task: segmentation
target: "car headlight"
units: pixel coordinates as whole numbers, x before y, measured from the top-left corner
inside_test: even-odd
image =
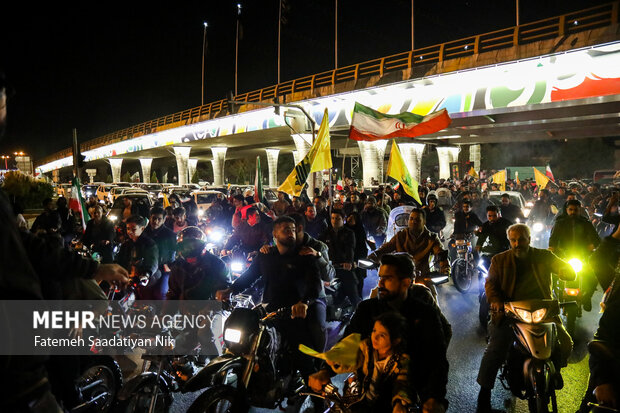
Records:
[[[110,221],[114,222],[117,221],[118,217],[115,215],[111,215],[108,217]]]
[[[521,222],[520,218],[517,218],[515,219],[516,223],[520,223]]]
[[[531,208],[534,206],[534,203],[530,201],[526,203],[526,207]]]
[[[531,323],[532,321],[532,314],[528,311],[523,309],[517,308],[515,308],[515,311],[518,316],[525,322],[527,323]]]
[[[533,231],[535,232],[539,232],[543,231],[544,227],[544,225],[540,222],[535,222],[533,226]]]
[[[540,309],[535,311],[531,313],[532,322],[534,323],[538,323],[542,321],[546,315],[547,309],[543,308]]]
[[[233,343],[239,343],[241,340],[241,331],[236,329],[228,328],[226,328],[224,334],[224,340]]]
[[[243,264],[240,262],[236,262],[236,261],[231,263],[231,271],[234,272],[242,272],[243,270]]]
[[[576,273],[580,272],[583,268],[583,263],[577,258],[573,258],[568,261],[568,262]]]

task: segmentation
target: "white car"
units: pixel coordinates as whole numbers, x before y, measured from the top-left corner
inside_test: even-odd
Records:
[[[108,196],[109,202],[112,203],[122,195],[132,194],[136,193],[149,195],[148,191],[136,188],[128,187],[115,187],[110,190]]]
[[[191,195],[198,207],[198,215],[201,219],[205,213],[213,203],[218,199],[224,199],[224,194],[218,191],[212,190],[201,191],[192,191]]]
[[[527,218],[530,212],[533,205],[532,203],[526,203],[525,199],[521,193],[516,191],[489,191],[489,201],[496,205],[501,206],[501,196],[504,194],[509,194],[511,203],[522,209],[523,215]]]

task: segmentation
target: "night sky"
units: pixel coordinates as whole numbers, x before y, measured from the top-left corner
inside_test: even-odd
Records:
[[[77,129],[80,142],[152,119],[200,105],[203,21],[208,21],[205,89],[207,102],[224,98],[227,92],[234,89],[234,62],[237,1],[207,0],[200,2],[152,2],[140,7],[137,2],[82,2],[70,9],[23,2],[2,13],[0,25],[0,65],[16,92],[9,102],[9,124],[5,138],[0,144],[0,155],[23,149],[36,159],[70,146],[73,127]],[[354,1],[339,0],[338,41],[340,67],[410,49],[411,0]],[[281,76],[284,81],[332,69],[334,65],[334,0],[286,0],[285,21],[282,30]],[[512,26],[515,21],[515,0],[427,1],[415,0],[415,26],[416,48]],[[241,20],[243,31],[239,52],[239,94],[277,83],[277,36],[279,0],[242,1]],[[607,2],[591,0],[520,0],[522,24]]]

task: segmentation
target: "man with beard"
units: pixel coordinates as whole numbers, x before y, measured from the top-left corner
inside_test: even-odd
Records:
[[[322,291],[322,284],[317,259],[311,255],[300,255],[296,247],[296,231],[295,220],[287,216],[283,216],[276,219],[273,224],[273,234],[276,244],[276,249],[272,249],[266,254],[258,254],[248,269],[228,289],[217,291],[216,299],[225,300],[232,294],[237,294],[245,290],[262,277],[264,284],[262,302],[268,305],[265,309],[269,312],[291,307],[291,318],[276,321],[275,326],[289,347],[296,350],[300,343],[322,351],[325,345],[326,337],[320,326],[325,326],[325,312],[317,311],[313,304],[319,299]],[[314,370],[313,359],[298,351],[292,351],[292,361],[306,379]]]
[[[414,262],[416,271],[424,278],[430,271],[429,264],[429,259],[432,254],[439,261],[440,271],[447,274],[449,270],[449,264],[447,258],[447,253],[443,248],[441,242],[436,234],[429,231],[425,226],[426,220],[426,216],[423,209],[413,209],[410,215],[408,223],[408,228],[400,230],[387,242],[370,255],[369,260],[378,261],[382,255],[393,252],[405,252],[409,253]],[[426,285],[435,293],[435,287],[431,284]]]
[[[504,193],[501,197],[501,204],[500,208],[501,216],[506,219],[512,223],[525,222],[525,218],[521,209],[516,205],[512,204],[510,198],[510,194]]]
[[[579,259],[583,262],[586,262],[591,253],[600,244],[600,239],[596,230],[590,221],[581,215],[581,201],[574,199],[566,202],[566,214],[557,219],[551,231],[549,242],[549,250],[553,251],[559,256],[567,260],[575,257]],[[589,311],[592,309],[591,298],[596,288],[597,281],[587,265],[579,274],[583,279],[583,295],[581,299],[584,310]]]
[[[145,235],[153,240],[157,246],[159,258],[159,268],[161,275],[161,280],[159,284],[161,293],[163,295],[167,294],[170,269],[169,265],[175,260],[175,253],[177,238],[173,230],[164,225],[165,217],[165,210],[158,206],[151,208],[150,217],[147,228],[144,231]]]
[[[446,355],[450,335],[449,326],[443,323],[444,318],[431,293],[424,285],[412,284],[414,276],[414,264],[408,253],[397,253],[382,255],[379,271],[378,296],[360,302],[342,337],[355,333],[360,333],[362,339],[370,337],[376,317],[383,313],[396,311],[407,319],[406,344],[405,353],[411,356],[408,379],[416,390],[421,401],[424,413],[435,413],[444,412],[448,404],[445,398],[449,366]],[[331,373],[327,367],[310,376],[309,386],[316,392],[321,392],[330,379]],[[399,406],[395,404],[393,412],[401,411]]]
[[[488,221],[483,224],[478,233],[478,239],[475,247],[478,252],[491,257],[501,252],[508,250],[510,247],[506,232],[511,223],[506,219],[499,216],[499,210],[497,205],[491,205],[486,208],[486,213]]]
[[[556,273],[562,280],[575,280],[575,273],[570,265],[560,259],[550,251],[536,248],[530,246],[530,229],[524,224],[513,224],[508,228],[507,233],[511,249],[493,257],[485,286],[487,297],[491,310],[494,314],[488,328],[489,341],[482,360],[477,380],[481,388],[478,397],[477,413],[489,413],[494,411],[491,407],[491,393],[498,372],[514,339],[511,323],[501,316],[505,302],[539,299],[552,299],[552,281],[551,272]],[[555,352],[552,356],[558,372],[553,381],[558,391],[563,385],[559,372],[560,368],[566,366],[568,358],[572,350],[572,340],[558,315],[554,320],[557,330],[559,352]]]

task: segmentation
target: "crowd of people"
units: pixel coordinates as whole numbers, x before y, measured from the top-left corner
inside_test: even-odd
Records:
[[[199,219],[190,200],[172,199],[169,207],[154,205],[148,212],[135,207],[127,197],[120,221],[110,222],[98,202],[88,204],[92,217],[83,231],[64,198],[43,201],[44,210],[30,227],[19,226],[9,201],[0,191],[0,219],[3,227],[1,285],[3,315],[10,299],[64,299],[59,283],[72,278],[90,279],[121,289],[138,278],[137,298],[168,300],[225,300],[261,279],[263,286],[262,298],[268,310],[291,307],[291,317],[276,326],[291,349],[303,344],[322,352],[327,344],[326,286],[337,277],[341,284],[337,300],[349,302],[355,309],[343,337],[356,332],[362,337],[356,366],[321,363],[298,352],[292,352],[293,363],[313,390],[320,392],[336,372],[356,371],[364,387],[364,410],[403,412],[417,402],[424,412],[444,412],[448,407],[446,388],[449,378],[447,350],[452,338],[452,327],[440,309],[433,286],[423,284],[431,265],[448,274],[451,260],[444,241],[453,234],[470,233],[477,237],[476,251],[491,258],[485,289],[493,314],[499,314],[505,301],[552,298],[552,272],[564,279],[575,279],[575,271],[563,259],[567,250],[579,250],[592,263],[583,308],[590,311],[592,294],[599,283],[605,292],[604,310],[596,337],[618,352],[618,260],[620,240],[617,188],[557,181],[540,190],[534,182],[507,181],[506,191],[516,191],[533,204],[528,216],[512,202],[508,192],[502,195],[498,206],[489,199],[489,191],[500,190],[499,185],[468,177],[463,180],[422,181],[418,189],[419,203],[400,188],[385,184],[365,190],[347,177],[341,190],[327,187],[315,191],[313,199],[280,194],[271,207],[237,193],[218,199],[203,219]],[[44,357],[0,357],[8,382],[1,387],[0,410],[15,412],[59,412],[63,410],[51,391]],[[488,343],[479,372],[478,412],[491,412],[491,390],[512,338],[508,324],[498,315],[491,318]],[[593,354],[589,390],[585,398],[612,407],[618,407],[618,365]],[[233,281],[221,257],[208,251],[205,232],[215,225],[230,233],[220,252],[224,256],[234,250],[258,254],[246,270]],[[553,357],[558,368],[554,383],[559,390],[563,385],[559,369],[566,365],[573,344],[560,319],[556,320],[560,348]],[[359,259],[368,257],[379,264],[377,289],[369,296],[363,295],[366,272],[357,265]],[[407,225],[386,240],[391,209],[406,205],[412,206]],[[541,222],[550,229],[548,250],[531,246],[531,228],[525,222]],[[74,252],[74,238],[101,255],[101,263]],[[0,83],[0,98],[5,102],[5,87]]]

